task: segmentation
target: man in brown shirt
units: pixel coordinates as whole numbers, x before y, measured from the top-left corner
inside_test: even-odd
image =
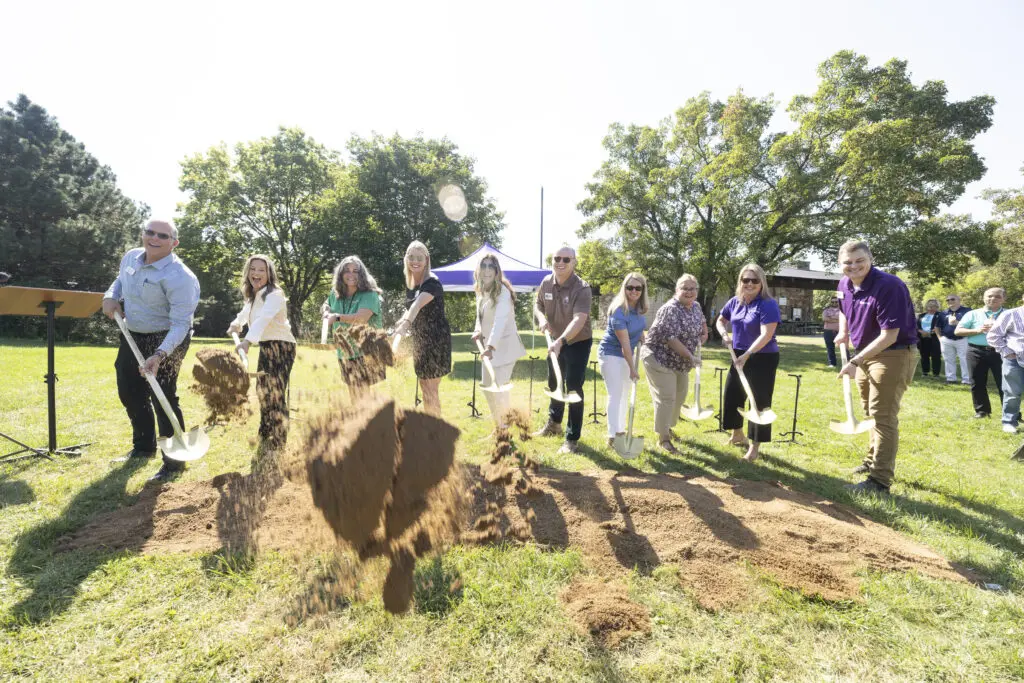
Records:
[[[576,253],[571,247],[562,247],[554,254],[551,275],[545,277],[537,291],[534,313],[542,331],[550,332],[553,341],[548,351],[558,358],[559,366],[568,392],[576,391],[582,399],[586,367],[591,352],[592,334],[589,322],[592,294],[590,286],[575,273]],[[570,403],[565,440],[558,453],[568,453],[577,451],[584,416],[584,402]],[[549,418],[547,424],[535,436],[561,435],[565,403],[552,399],[549,405]],[[550,354],[548,360],[548,385],[550,392],[558,388]]]

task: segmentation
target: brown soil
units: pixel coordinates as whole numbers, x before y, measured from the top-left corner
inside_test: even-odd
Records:
[[[652,631],[648,610],[629,599],[625,586],[618,583],[592,580],[577,580],[564,590],[560,596],[566,611],[582,630],[590,635],[602,645],[609,648],[617,647],[623,640],[633,636],[646,636]]]
[[[363,354],[368,358],[385,367],[394,367],[395,359],[391,346],[391,341],[384,330],[362,324],[351,326],[348,331],[349,335],[355,340]]]
[[[236,353],[227,349],[206,347],[197,352],[193,372],[194,382],[191,387],[203,398],[208,410],[207,423],[212,424],[219,421],[247,417],[246,401],[250,383],[249,374]]]

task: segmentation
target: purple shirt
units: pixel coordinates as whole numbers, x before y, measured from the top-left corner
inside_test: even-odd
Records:
[[[737,297],[733,297],[726,303],[721,312],[721,318],[731,322],[733,339],[733,350],[748,350],[761,333],[761,325],[781,322],[780,308],[774,299],[765,299],[759,294],[750,304],[745,304]],[[779,351],[775,333],[773,332],[770,342],[760,349],[757,353],[773,353]]]
[[[900,278],[872,267],[862,282],[859,290],[855,292],[852,281],[846,275],[840,281],[837,292],[843,314],[846,318],[851,344],[860,350],[880,336],[882,330],[899,329],[899,333],[893,346],[914,346],[918,341],[916,319],[908,288]]]

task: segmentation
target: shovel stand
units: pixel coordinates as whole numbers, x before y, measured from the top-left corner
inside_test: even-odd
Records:
[[[589,361],[589,363],[592,367],[593,375],[593,388],[592,392],[593,398],[593,411],[588,416],[593,418],[590,424],[600,424],[598,417],[605,417],[607,413],[598,412],[597,397],[597,372],[598,361]]]
[[[467,403],[467,407],[471,408],[470,418],[479,418],[483,414],[476,408],[476,390],[477,384],[478,366],[480,354],[478,350],[470,350],[473,357],[473,380],[471,401]]]
[[[705,430],[705,433],[725,433],[728,431],[723,428],[723,378],[728,369],[720,367],[715,367],[714,372],[718,378],[719,388],[718,396],[719,400],[719,405],[717,414],[715,416],[718,422],[718,427],[715,429],[711,429]]]
[[[801,380],[802,374],[787,373],[787,376],[796,378],[796,386],[792,427],[791,431],[781,433],[780,436],[784,437],[789,436],[789,439],[780,439],[779,441],[791,444],[797,444],[796,435],[804,436],[802,432],[797,431],[797,424],[798,406]]]

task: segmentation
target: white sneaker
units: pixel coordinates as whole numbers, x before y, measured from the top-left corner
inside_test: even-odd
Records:
[[[1011,424],[1002,424],[1002,430],[1006,433],[1012,434],[1016,434],[1018,430],[1017,427]]]

